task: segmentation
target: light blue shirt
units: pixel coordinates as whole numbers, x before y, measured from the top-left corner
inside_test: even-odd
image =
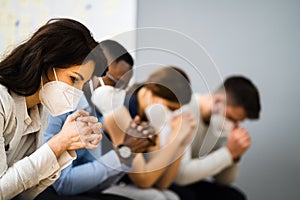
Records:
[[[100,185],[110,177],[114,178],[116,181],[108,181],[112,183],[115,182],[121,178],[125,173],[124,171],[129,171],[130,167],[120,163],[120,161],[115,151],[111,150],[105,154],[101,156],[101,142],[96,150],[92,150],[84,149],[76,150],[77,155],[77,159],[72,162],[72,164],[65,168],[61,173],[60,177],[52,186],[56,191],[60,195],[74,195],[93,190],[98,189],[105,189]],[[48,127],[44,135],[45,137],[45,142],[47,141],[61,130],[64,123],[68,115],[69,115],[73,112],[71,112],[55,117],[49,115],[49,122]],[[103,123],[103,117],[101,116],[98,120]],[[83,108],[81,104],[77,107]],[[119,174],[119,176],[115,175]]]

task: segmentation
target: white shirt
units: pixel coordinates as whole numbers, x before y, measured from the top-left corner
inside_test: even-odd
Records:
[[[226,138],[218,139],[214,138],[213,134],[208,131],[208,126],[204,124],[201,118],[201,113],[199,113],[199,95],[195,94],[192,98],[191,103],[188,105],[190,109],[198,119],[198,125],[196,134],[192,144],[185,153],[180,166],[179,170],[175,179],[175,183],[179,185],[186,185],[194,183],[205,179],[214,176],[216,182],[223,184],[228,184],[234,181],[238,171],[238,164],[234,164],[232,160],[231,154],[225,146]]]

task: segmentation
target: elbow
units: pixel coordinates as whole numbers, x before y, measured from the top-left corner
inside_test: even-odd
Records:
[[[192,183],[192,182],[183,176],[180,176],[180,174],[178,174],[174,181],[175,184],[179,186],[186,186]]]
[[[72,189],[73,186],[72,183],[69,182],[65,180],[62,180],[58,179],[53,185],[52,183],[52,187],[58,195],[75,195],[77,194],[76,190]]]
[[[155,189],[156,188],[160,190],[164,190],[168,189],[171,184],[172,183],[168,184],[159,184],[155,185]]]
[[[130,177],[134,184],[139,188],[143,189],[147,189],[151,188],[154,184],[154,183],[151,178],[144,175],[145,174],[140,174],[137,176],[132,176]]]
[[[189,182],[185,181],[181,181],[183,180],[179,181],[175,181],[174,183],[179,186],[186,186],[190,184]]]

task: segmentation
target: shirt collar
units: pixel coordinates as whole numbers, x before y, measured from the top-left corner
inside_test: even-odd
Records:
[[[20,119],[24,124],[23,135],[28,135],[26,134],[34,133],[40,130],[41,126],[41,118],[40,114],[42,110],[41,107],[41,106],[36,105],[29,109],[27,109],[26,100],[25,96],[22,96],[11,92],[13,97],[15,101],[16,107],[16,114],[21,116],[21,113],[18,114],[22,109],[24,113]]]

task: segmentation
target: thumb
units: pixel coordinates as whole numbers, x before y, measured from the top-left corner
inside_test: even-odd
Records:
[[[141,123],[140,122],[140,118],[137,114],[134,119],[134,122],[137,124]]]

